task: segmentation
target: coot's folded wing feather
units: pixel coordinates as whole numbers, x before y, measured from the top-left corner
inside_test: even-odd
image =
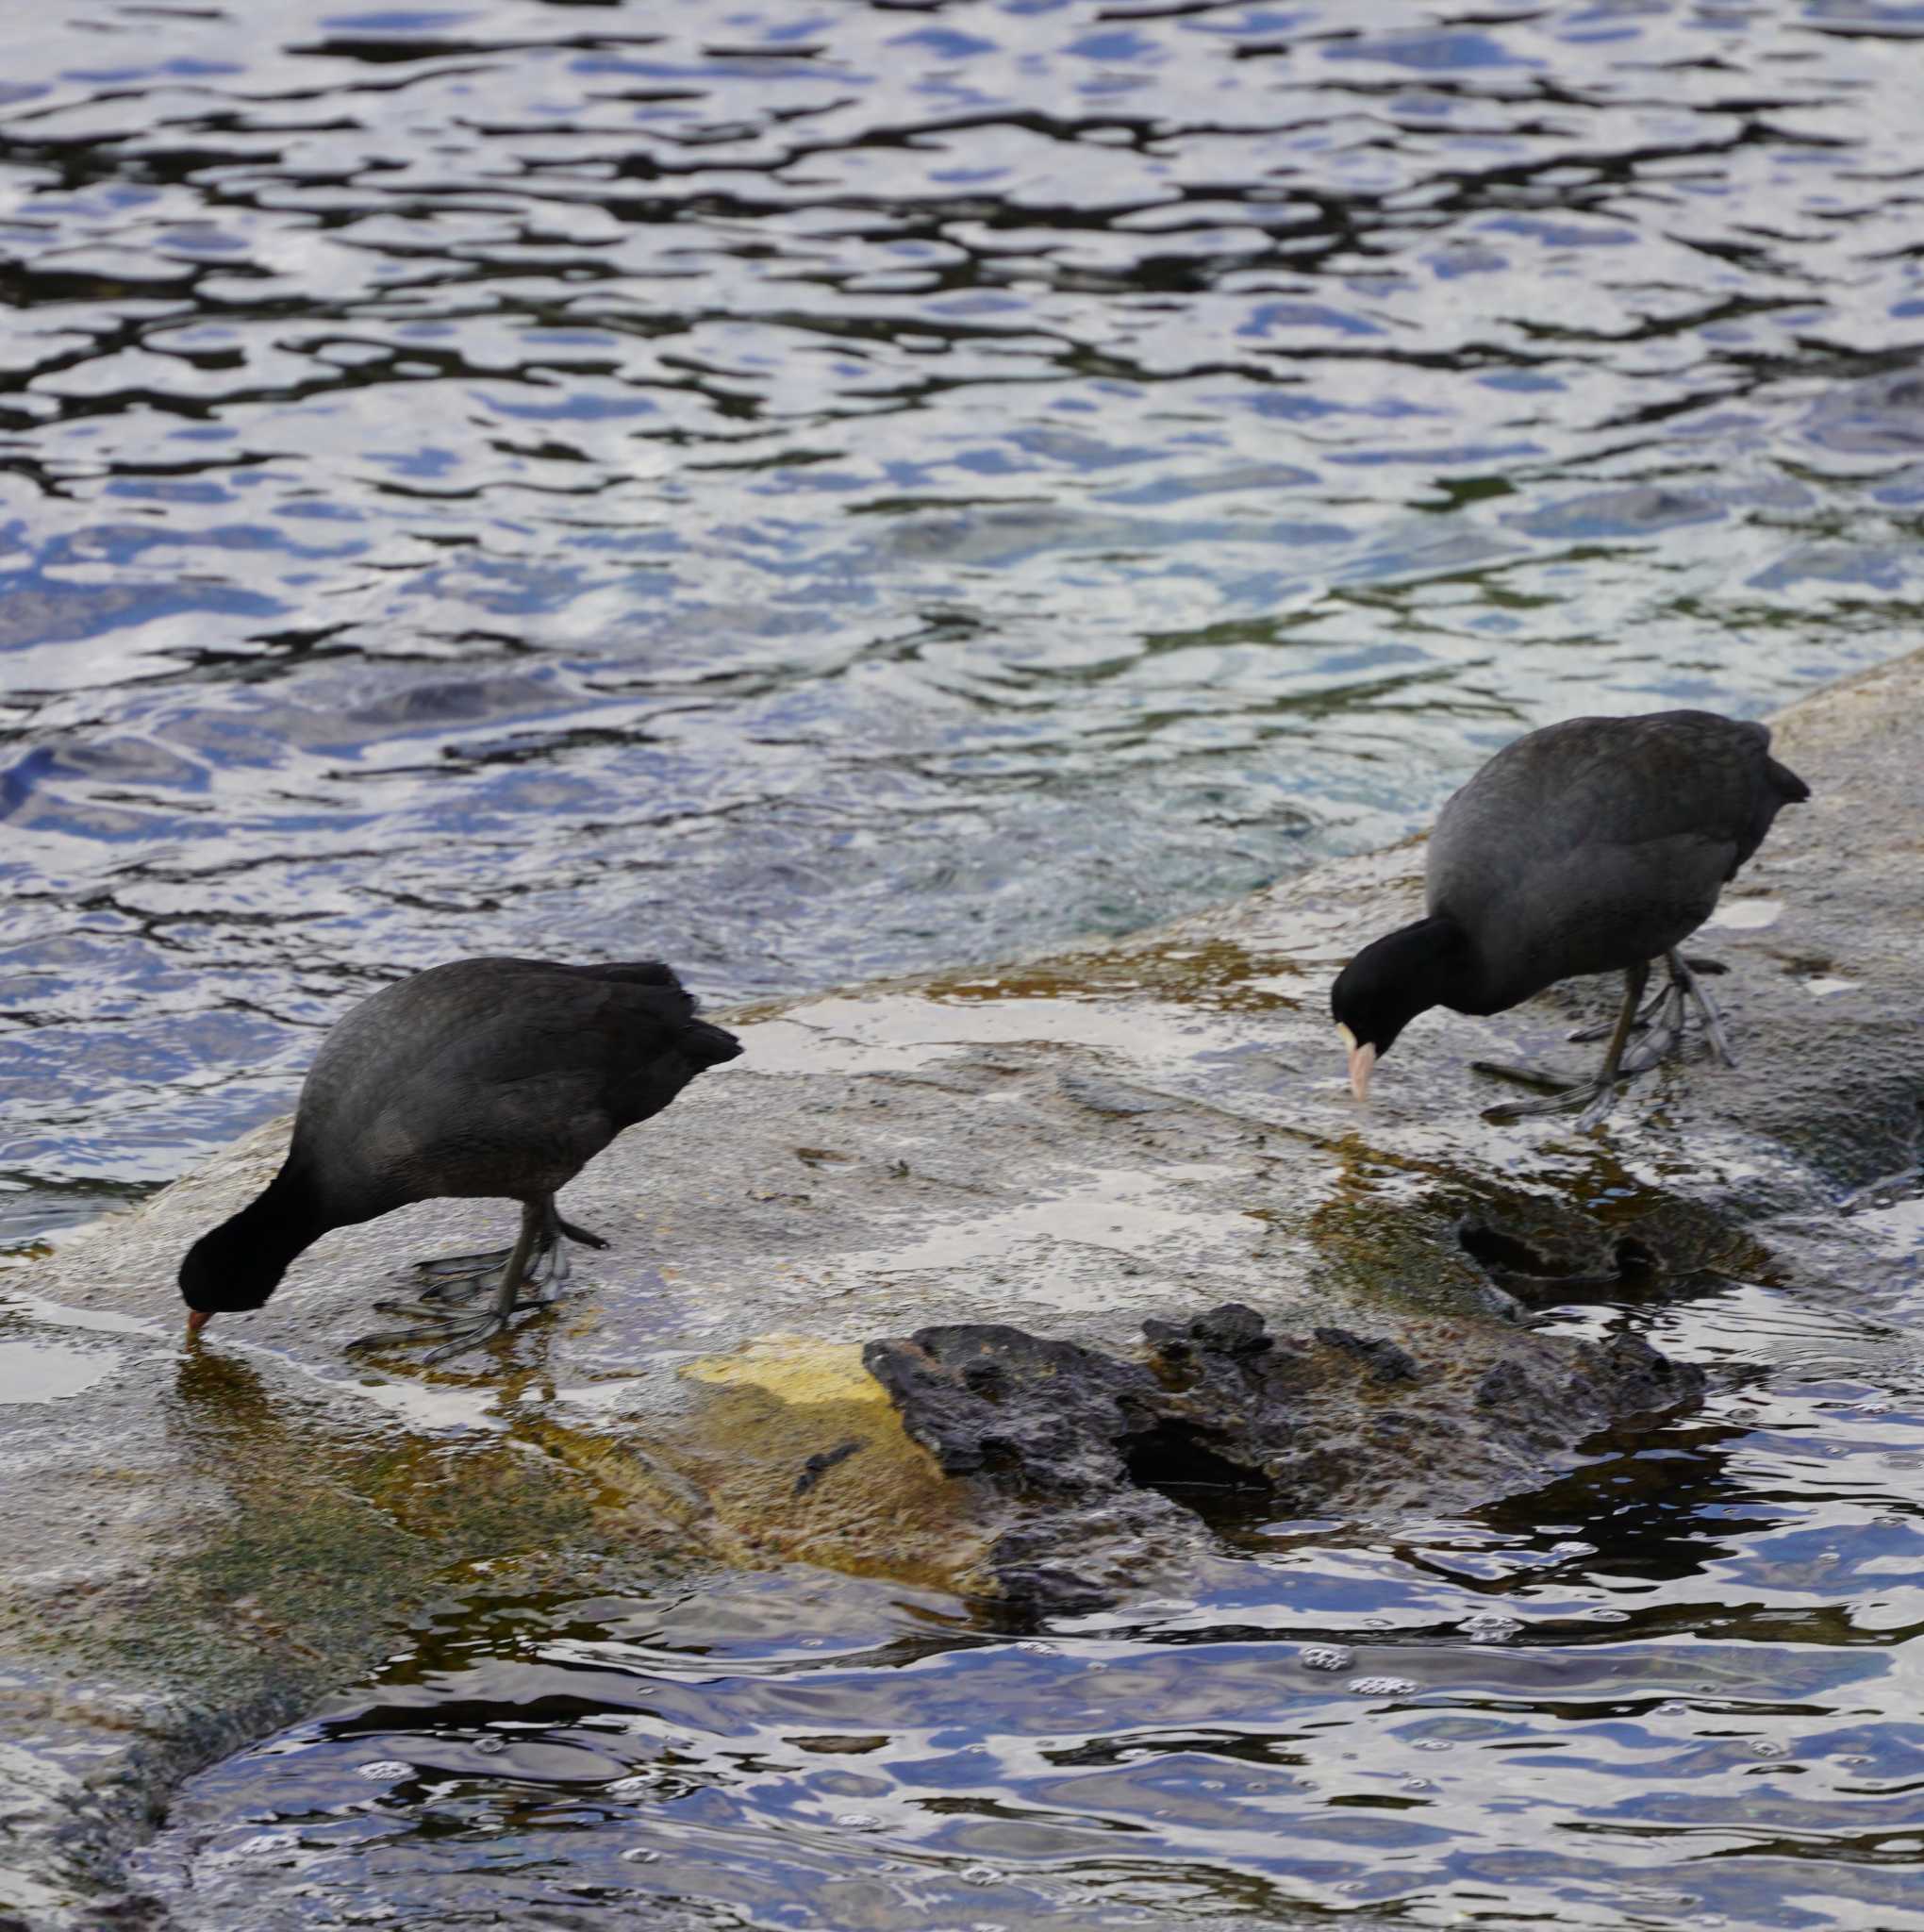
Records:
[[[440,1176],[436,1192],[502,1192],[504,1176],[544,1191],[559,1186],[622,1129],[668,1106],[693,1072],[734,1055],[733,1037],[695,1018],[695,1003],[664,966],[572,969],[538,961],[489,958],[439,967],[386,989],[350,1015],[326,1040],[302,1091],[302,1135],[323,1150],[332,1188],[426,1189],[428,1175]]]
[[[1687,710],[1634,719],[1577,719],[1531,734],[1499,754],[1443,809],[1427,858],[1430,906],[1460,922],[1480,951],[1491,996],[1515,1000],[1566,976],[1614,970],[1674,947],[1711,914],[1722,886],[1756,847],[1784,794],[1772,783],[1767,729],[1759,725]]]

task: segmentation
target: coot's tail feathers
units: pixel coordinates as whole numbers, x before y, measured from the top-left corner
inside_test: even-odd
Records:
[[[651,1002],[659,1012],[664,1005],[672,1005],[674,1018],[680,1022],[674,1032],[675,1042],[696,1066],[703,1069],[737,1058],[743,1050],[738,1039],[728,1031],[698,1018],[699,1001],[686,990],[673,971],[662,962],[631,962],[598,966],[589,969],[596,977],[663,989],[664,1002]]]
[[[1807,784],[1782,763],[1773,758],[1766,760],[1767,774],[1772,786],[1784,804],[1806,802],[1812,794]]]
[[[602,964],[568,969],[593,978],[661,989],[662,997],[646,1004],[674,1029],[674,1041],[700,1069],[721,1064],[738,1057],[743,1050],[738,1039],[726,1030],[698,1018],[699,1001],[686,990],[673,971],[663,962],[647,961]]]
[[[688,1021],[678,1036],[679,1045],[701,1069],[721,1064],[738,1058],[744,1051],[738,1038],[722,1027],[697,1019]]]
[[[571,969],[591,978],[668,988],[679,991],[684,991],[681,981],[671,967],[661,961],[642,961],[638,962],[597,964]]]

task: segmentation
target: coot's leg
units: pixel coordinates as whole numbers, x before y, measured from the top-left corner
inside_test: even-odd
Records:
[[[1637,1010],[1632,1022],[1631,1032],[1639,1034],[1648,1027],[1672,994],[1667,983],[1665,988],[1650,996]],[[1572,1030],[1566,1037],[1569,1041],[1586,1043],[1610,1039],[1619,1022],[1614,1018],[1611,1022],[1595,1024]]]
[[[1643,1038],[1626,1055],[1621,1068],[1626,1076],[1648,1071],[1674,1052],[1682,1042],[1685,1021],[1685,1008],[1679,983],[1673,974],[1667,980],[1662,992],[1649,1007],[1654,1017]]]
[[[1540,1101],[1503,1103],[1485,1111],[1484,1118],[1501,1124],[1523,1117],[1583,1109],[1580,1127],[1592,1127],[1608,1114],[1621,1073],[1624,1047],[1638,1018],[1639,1004],[1650,975],[1648,961],[1625,971],[1623,1001],[1599,1074],[1593,1081],[1571,1081],[1544,1075],[1536,1071],[1475,1061],[1475,1070],[1534,1085],[1555,1084],[1563,1090]]]
[[[1729,1065],[1735,1064],[1719,1010],[1696,969],[1673,949],[1666,955],[1670,975],[1661,1002],[1662,1021],[1626,1059],[1623,1071],[1627,1075],[1644,1072],[1669,1055],[1682,1042],[1686,1018],[1686,1003],[1695,1006],[1715,1052]]]
[[[427,1341],[440,1343],[422,1358],[428,1364],[447,1360],[508,1330],[511,1316],[526,1309],[547,1306],[546,1298],[523,1298],[520,1291],[536,1278],[534,1265],[538,1256],[550,1257],[564,1246],[557,1232],[558,1221],[551,1196],[523,1204],[522,1228],[495,1284],[491,1307],[463,1310],[442,1307],[425,1299],[416,1304],[377,1303],[382,1311],[418,1315],[432,1326],[374,1334],[350,1342],[349,1347],[367,1348]],[[545,1272],[548,1279],[565,1278],[565,1256],[560,1276],[552,1263]],[[470,1295],[478,1294],[478,1286],[468,1291]]]
[[[1667,957],[1673,984],[1680,984],[1683,991],[1696,1007],[1706,1034],[1717,1055],[1728,1067],[1736,1065],[1718,1007],[1702,980],[1706,967],[1717,973],[1728,970],[1717,962],[1697,958],[1687,959],[1673,949]]]
[[[1641,1033],[1663,1012],[1674,1032],[1681,1030],[1681,1007],[1674,1012],[1665,1011],[1679,1001],[1679,983],[1698,1003],[1707,1032],[1727,1064],[1735,1064],[1722,1032],[1720,1016],[1706,990],[1697,983],[1700,975],[1723,975],[1731,970],[1725,962],[1701,956],[1683,956],[1673,948],[1666,956],[1670,976],[1665,987],[1653,995],[1639,1009],[1632,1030]],[[1566,1035],[1574,1043],[1608,1039],[1615,1022],[1584,1026]],[[1656,1054],[1634,1054],[1626,1072],[1640,1072],[1652,1065],[1678,1043],[1672,1036]]]
[[[499,1288],[502,1274],[513,1251],[506,1249],[434,1258],[414,1264],[415,1273],[430,1277],[430,1284],[423,1291],[422,1305],[468,1301]],[[566,1243],[571,1241],[589,1248],[605,1249],[607,1241],[560,1217],[550,1196],[535,1257],[524,1278],[536,1284],[556,1285],[568,1279],[572,1270]]]

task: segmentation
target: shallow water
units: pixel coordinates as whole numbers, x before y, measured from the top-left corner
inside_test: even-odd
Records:
[[[688,4],[631,8],[509,0],[389,11],[341,1],[58,0],[0,18],[5,325],[0,326],[0,1210],[16,1237],[100,1211],[103,1191],[163,1180],[288,1100],[320,1026],[389,975],[464,951],[668,956],[719,1000],[989,958],[1067,935],[1121,929],[1409,829],[1491,747],[1533,721],[1684,699],[1753,712],[1906,641],[1924,467],[1915,202],[1916,8],[1866,1],[1572,6],[1459,16],[1410,4]]]
[[[1891,1343],[1924,1316],[1913,1260],[1874,1306],[1839,1309],[1731,1281],[1664,1311],[1563,1311],[1563,1324],[1594,1332],[1626,1322],[1714,1370],[1720,1386],[1703,1411],[1654,1432],[1601,1444],[1582,1473],[1470,1519],[1410,1525],[1393,1539],[1333,1524],[1267,1522],[1245,1499],[1190,1491],[1240,1558],[1227,1591],[1010,1633],[953,1600],[801,1573],[754,1576],[655,1603],[461,1595],[423,1621],[384,1668],[309,1721],[194,1779],[139,1870],[200,1929],[403,1924],[588,1926],[655,1902],[689,1909],[697,1924],[811,1928],[1164,1925],[1381,1911],[1404,1924],[1906,1928],[1924,1921],[1924,1365]],[[1865,1208],[1899,1228],[1916,1221],[1913,1193]]]
[[[390,974],[464,951],[668,956],[718,1002],[974,959],[1151,920],[1408,830],[1498,741],[1552,716],[1690,701],[1751,713],[1911,642],[1924,469],[1916,7],[1850,0],[1480,10],[1260,4],[456,5],[415,11],[69,0],[0,17],[0,1242],[57,1228],[170,1176],[289,1099],[321,1025]],[[720,1926],[1070,1926],[1319,1913],[1582,1924],[1924,1924],[1921,1428],[1916,1189],[1862,1201],[1893,1257],[1881,1298],[1825,1305],[1732,1282],[1690,1306],[1618,1316],[1724,1375],[1708,1409],[1507,1507],[1382,1538],[1203,1498],[1244,1565],[1235,1594],[1012,1634],[956,1603],[807,1574],[747,1577],[687,1602],[451,1600],[370,1683],[193,1783],[141,1871],[194,1926],[589,1924],[669,1897]]]

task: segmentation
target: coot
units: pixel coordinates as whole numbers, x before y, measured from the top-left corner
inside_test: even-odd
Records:
[[[1714,1046],[1728,1060],[1730,1052],[1716,1008],[1699,974],[1676,949],[1713,912],[1722,887],[1759,846],[1782,806],[1808,799],[1808,786],[1768,754],[1768,727],[1692,709],[1629,717],[1574,719],[1532,732],[1497,754],[1442,808],[1425,861],[1428,916],[1370,943],[1342,971],[1332,991],[1332,1010],[1348,1051],[1352,1089],[1366,1099],[1372,1067],[1414,1017],[1435,1005],[1478,1016],[1505,1009],[1568,976],[1617,971],[1625,974],[1624,998],[1597,1080],[1584,1083],[1504,1068],[1484,1069],[1566,1090],[1549,1100],[1492,1109],[1493,1118],[1583,1108],[1584,1126],[1605,1114],[1619,1079],[1654,1064],[1681,1037],[1686,997],[1697,1007]],[[1667,960],[1669,986],[1639,1012],[1651,960]],[[1643,1026],[1650,1037],[1626,1063],[1625,1042]]]
[[[422,1341],[441,1343],[425,1359],[442,1360],[504,1332],[513,1313],[539,1303],[521,1298],[525,1282],[566,1278],[566,1240],[600,1248],[607,1243],[560,1219],[554,1195],[624,1128],[662,1111],[703,1069],[735,1058],[742,1049],[734,1035],[698,1018],[696,1001],[660,962],[572,966],[514,958],[477,958],[438,966],[384,989],[349,1012],[326,1036],[303,1085],[290,1152],[280,1172],[254,1202],[191,1247],[178,1274],[191,1339],[214,1313],[257,1308],[269,1299],[293,1258],[328,1229],[372,1219],[408,1203],[443,1196],[506,1196],[522,1204],[521,1234],[511,1249],[420,1264],[435,1281],[408,1310],[433,1325],[367,1338],[358,1345]],[[445,1307],[492,1288],[492,1303],[480,1310]]]

